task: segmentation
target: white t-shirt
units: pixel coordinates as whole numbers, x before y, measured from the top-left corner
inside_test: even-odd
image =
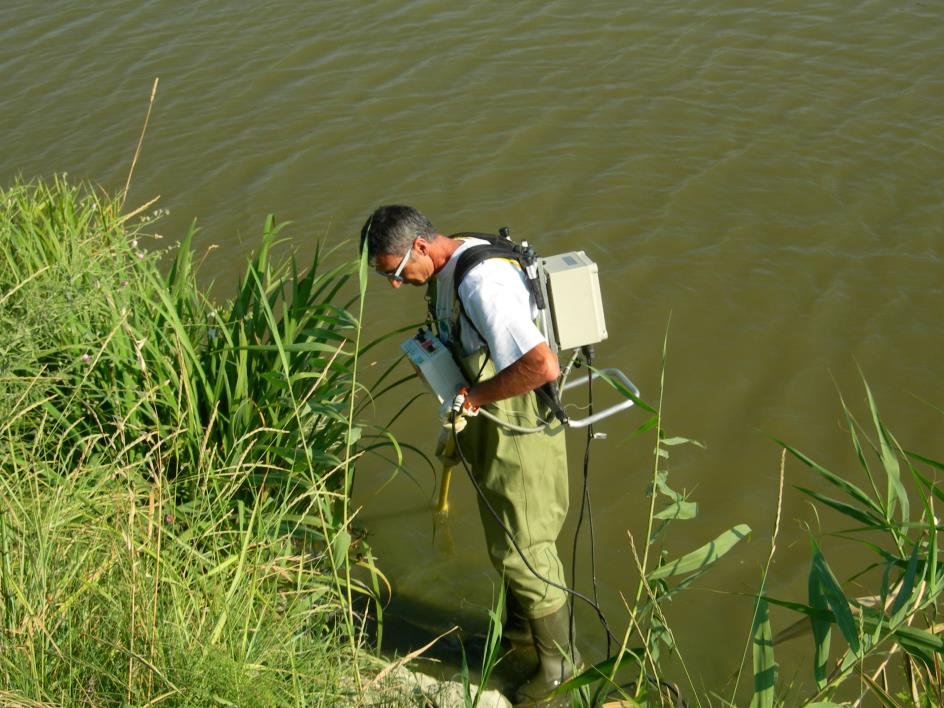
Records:
[[[474,329],[460,319],[460,347],[464,357],[482,348],[483,342],[476,330],[485,337],[491,358],[497,371],[501,371],[546,339],[534,323],[538,313],[534,300],[527,285],[525,274],[516,263],[502,259],[493,258],[484,260],[467,272],[459,288],[459,294],[466,314],[476,327]],[[468,238],[462,243],[446,264],[437,274],[436,320],[440,336],[447,341],[452,339],[451,325],[453,319],[454,285],[453,277],[458,258],[469,246],[488,243],[481,239]]]

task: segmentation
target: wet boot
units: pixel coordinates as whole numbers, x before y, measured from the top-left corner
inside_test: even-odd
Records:
[[[534,639],[529,621],[517,599],[506,586],[505,605],[505,619],[502,629],[501,647],[504,652],[496,675],[502,682],[502,692],[510,696],[521,683],[524,677],[528,677],[534,673],[538,660]]]
[[[529,620],[539,661],[538,666],[533,676],[516,691],[515,698],[515,708],[523,708],[527,706],[571,706],[570,695],[554,696],[549,695],[563,682],[574,674],[575,666],[578,670],[581,666],[579,654],[574,647],[572,657],[568,657],[571,634],[570,612],[566,604],[557,611],[543,618]]]
[[[502,628],[502,641],[508,651],[528,653],[534,650],[534,639],[529,621],[517,599],[513,595],[511,589],[506,586],[505,593],[505,621]]]

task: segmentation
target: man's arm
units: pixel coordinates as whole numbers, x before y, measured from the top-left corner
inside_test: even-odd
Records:
[[[478,407],[500,400],[527,393],[549,382],[556,380],[560,373],[558,360],[545,342],[541,342],[528,351],[517,360],[494,376],[473,386],[465,400]]]

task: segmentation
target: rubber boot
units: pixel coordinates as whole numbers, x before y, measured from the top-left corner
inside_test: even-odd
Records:
[[[521,683],[533,674],[538,664],[538,658],[530,623],[519,602],[506,585],[505,592],[505,620],[502,627],[501,647],[504,652],[495,675],[504,694],[511,696]]]
[[[530,620],[530,624],[539,661],[538,666],[533,676],[517,690],[515,697],[515,708],[523,708],[527,706],[571,706],[570,695],[556,696],[550,695],[562,682],[573,675],[575,668],[580,669],[580,656],[574,647],[572,657],[568,657],[571,638],[571,626],[569,609],[566,604],[548,616]]]
[[[505,591],[505,621],[502,628],[502,639],[508,650],[517,652],[521,651],[528,652],[534,648],[534,639],[529,621],[517,599],[513,595],[511,589],[506,586]]]

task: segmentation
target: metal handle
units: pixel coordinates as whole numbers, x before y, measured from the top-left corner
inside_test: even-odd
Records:
[[[628,397],[626,400],[609,407],[600,412],[582,419],[568,419],[566,426],[572,428],[582,428],[634,406],[635,401]],[[605,375],[617,379],[627,388],[632,391],[633,396],[639,398],[639,389],[620,370],[613,368],[606,368],[592,371],[590,379],[595,379]],[[516,425],[503,420],[489,412],[485,408],[481,408],[479,414],[491,420],[500,426],[516,432],[528,434],[544,431],[548,424],[531,428]],[[590,383],[584,376],[574,380],[569,381],[561,388],[561,393],[578,386],[585,382]]]
[[[586,427],[633,406],[635,402],[631,397],[590,416],[580,419],[570,418],[567,423],[567,427],[576,428]],[[632,391],[633,395],[638,398],[640,391],[625,375],[621,370],[613,368],[607,368],[592,371],[590,379],[596,379],[603,375],[619,380],[625,387]],[[584,383],[590,384],[586,377],[580,377],[569,381],[563,386],[561,394]]]

